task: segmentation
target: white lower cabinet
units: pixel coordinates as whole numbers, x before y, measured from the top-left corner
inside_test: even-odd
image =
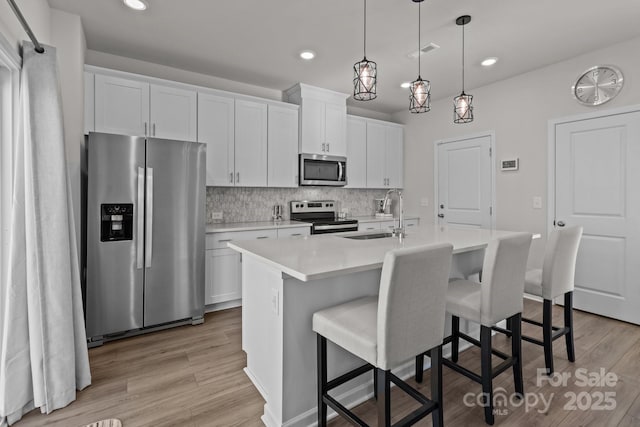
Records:
[[[397,220],[382,220],[377,221],[363,222],[359,222],[358,231],[380,231],[389,232],[393,231],[393,228],[397,226],[398,222]],[[419,218],[413,218],[411,219],[405,220],[405,230],[410,231],[415,228],[419,225]]]
[[[381,229],[380,224],[382,223],[378,222],[359,222],[358,227],[358,231],[377,231]]]
[[[228,242],[259,239],[274,239],[293,238],[310,235],[310,226],[289,228],[254,230],[249,231],[227,232],[210,233],[206,235],[205,302],[207,312],[241,305],[242,290],[241,261],[241,254],[227,247]]]

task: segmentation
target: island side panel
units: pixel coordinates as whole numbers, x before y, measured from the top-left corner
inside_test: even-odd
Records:
[[[362,297],[378,294],[381,269],[367,271],[305,282],[286,276],[283,285],[283,358],[283,405],[282,412],[284,424],[288,427],[307,426],[314,423],[317,419],[316,336],[312,329],[312,316],[314,312]],[[344,385],[332,392],[342,403],[349,407],[368,399],[372,394],[372,374],[362,376]],[[332,343],[328,343],[328,378],[333,378],[365,363],[365,362]]]
[[[280,299],[283,283],[282,274],[279,270],[249,256],[243,255],[242,264],[242,295],[243,299],[242,314],[242,346],[247,356],[247,366],[245,371],[265,400],[265,412],[262,419],[266,426],[282,426],[282,389],[283,367],[282,345],[283,341],[283,319]]]

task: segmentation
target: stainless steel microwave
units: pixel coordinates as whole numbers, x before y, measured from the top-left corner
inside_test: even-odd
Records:
[[[346,173],[346,157],[315,154],[299,154],[299,184],[302,186],[344,186],[347,184]]]

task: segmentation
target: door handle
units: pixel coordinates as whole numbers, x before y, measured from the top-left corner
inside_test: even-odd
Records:
[[[147,168],[147,175],[146,184],[147,188],[146,195],[147,196],[146,203],[146,215],[145,250],[145,267],[147,268],[151,267],[152,255],[153,226],[153,168]]]
[[[562,221],[558,221],[557,224],[558,227],[564,227],[565,225],[566,224]]]
[[[439,219],[440,218],[444,218],[446,216],[443,214],[438,214]]]
[[[136,243],[136,263],[137,269],[143,268],[144,259],[144,201],[145,183],[144,168],[138,166],[137,185],[137,220]]]

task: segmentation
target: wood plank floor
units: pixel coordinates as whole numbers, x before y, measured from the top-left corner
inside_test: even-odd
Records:
[[[146,426],[260,426],[264,402],[242,370],[245,365],[245,356],[241,349],[241,309],[232,310],[208,314],[203,325],[182,327],[114,342],[89,351],[94,384],[78,394],[78,399],[70,405],[47,416],[33,411],[15,426],[79,426],[107,418],[119,418],[125,427]],[[525,389],[530,406],[507,404],[496,418],[497,426],[601,426],[640,427],[640,327],[575,310],[575,326],[576,364],[570,364],[566,359],[563,338],[555,342],[555,371],[572,373],[565,386],[553,386],[546,381],[540,385],[537,380],[537,369],[544,366],[542,348],[523,342]],[[482,407],[465,405],[465,394],[481,392],[479,385],[444,367],[445,426],[484,426]],[[597,373],[601,368],[618,376],[615,387],[583,386],[576,384],[575,372],[580,368]],[[565,393],[577,393],[576,407],[590,406],[602,397],[598,392],[615,392],[615,410],[566,410],[565,406],[572,403]],[[415,407],[412,400],[395,388],[392,392],[394,419],[398,419]],[[460,363],[479,372],[480,351],[473,348],[461,353]],[[376,425],[375,402],[368,401],[356,408],[356,412],[368,423]],[[514,391],[511,370],[494,379],[494,389],[502,387],[508,396]],[[524,316],[540,318],[542,304],[526,300]],[[498,334],[494,339],[494,347],[510,352],[510,340]],[[540,337],[540,331],[529,325],[523,325],[524,334]],[[425,382],[417,387],[429,396],[429,375],[425,375]],[[561,307],[553,307],[557,325],[562,323]],[[349,425],[341,419],[334,419],[328,425],[335,427]],[[546,411],[540,396],[552,402]],[[429,417],[417,425],[431,426]]]

